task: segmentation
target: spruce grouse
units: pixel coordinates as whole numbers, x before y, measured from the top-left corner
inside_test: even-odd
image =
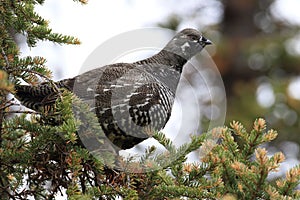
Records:
[[[203,49],[207,45],[212,44],[209,40],[202,36],[200,32],[194,29],[187,28],[181,31],[174,36],[161,51],[149,58],[132,63],[117,63],[98,68],[84,73],[73,78],[61,80],[55,83],[58,88],[65,88],[71,91],[81,99],[89,104],[91,109],[95,113],[102,128],[105,134],[112,143],[122,149],[126,149],[130,148],[144,140],[149,138],[149,130],[161,130],[169,120],[177,86],[179,81],[182,70],[186,62]],[[53,105],[57,97],[57,93],[51,84],[45,82],[37,86],[21,85],[16,85],[16,96],[24,106],[34,110],[39,110],[46,105]]]

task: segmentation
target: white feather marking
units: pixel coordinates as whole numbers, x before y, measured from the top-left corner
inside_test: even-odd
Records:
[[[134,95],[137,95],[141,93],[138,92],[134,92],[125,96],[128,98],[130,98]]]
[[[124,86],[122,85],[116,85],[112,84],[111,87],[119,88]]]
[[[92,88],[88,87],[87,90],[87,92],[94,91]]]
[[[185,49],[190,47],[190,44],[187,42],[185,42],[181,47],[181,50],[184,52],[187,50]]]

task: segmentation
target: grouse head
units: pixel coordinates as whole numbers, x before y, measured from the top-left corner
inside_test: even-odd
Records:
[[[184,59],[188,60],[190,59],[199,52],[207,45],[212,44],[211,41],[202,36],[201,32],[195,29],[188,28],[183,30],[176,34],[166,46],[164,49],[165,50],[173,53],[184,58]]]

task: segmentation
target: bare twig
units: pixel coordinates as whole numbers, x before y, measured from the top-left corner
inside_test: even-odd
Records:
[[[15,114],[19,113],[26,114],[40,114],[40,113],[33,111],[22,111],[18,110],[20,111],[6,111],[3,113],[8,114]]]
[[[1,54],[3,57],[6,63],[6,68],[5,66],[3,67],[5,71],[9,68],[10,68],[10,66],[8,58],[3,48],[1,48]]]
[[[3,102],[0,106],[0,110],[3,110],[11,106],[16,105],[20,105],[12,102],[15,100],[12,98],[13,99],[7,100],[4,104]]]

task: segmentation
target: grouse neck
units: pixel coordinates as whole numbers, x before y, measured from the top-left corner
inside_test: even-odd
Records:
[[[179,55],[172,52],[167,51],[163,49],[158,53],[151,57],[140,61],[137,61],[136,64],[142,64],[140,65],[147,64],[159,64],[166,67],[170,67],[175,69],[177,71],[182,72],[183,65],[185,65],[187,61],[186,59]]]

